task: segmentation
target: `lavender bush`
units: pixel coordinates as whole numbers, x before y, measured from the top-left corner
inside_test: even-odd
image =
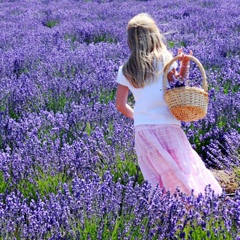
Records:
[[[129,19],[139,12],[148,12],[155,18],[163,32],[167,32],[166,37],[169,47],[175,56],[179,47],[183,47],[185,51],[193,50],[194,54],[203,64],[207,74],[210,101],[207,116],[201,121],[181,124],[193,146],[202,158],[208,168],[221,169],[233,169],[240,166],[239,89],[240,77],[239,66],[240,62],[238,2],[233,0],[226,2],[222,0],[173,1],[108,0],[32,1],[1,1],[0,6],[1,31],[0,36],[0,239],[240,239],[240,194],[238,189],[234,198],[216,197],[210,186],[206,186],[206,193],[197,197],[184,195],[179,188],[174,195],[163,194],[163,189],[153,189],[143,179],[134,151],[133,122],[119,114],[115,108],[116,76],[118,68],[128,57],[125,28]],[[201,75],[195,63],[191,64],[190,80],[198,79],[197,84],[201,84]]]

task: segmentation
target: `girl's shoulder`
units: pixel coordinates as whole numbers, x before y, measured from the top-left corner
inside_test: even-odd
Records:
[[[119,66],[119,67],[117,75],[117,83],[122,85],[127,86],[129,85],[129,83],[127,79],[123,73],[123,66],[125,65],[123,65]]]

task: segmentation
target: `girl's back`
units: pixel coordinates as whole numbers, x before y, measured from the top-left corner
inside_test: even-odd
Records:
[[[176,120],[170,111],[164,99],[163,82],[163,63],[159,60],[156,66],[157,67],[156,71],[160,73],[158,76],[155,76],[156,79],[153,81],[140,88],[136,88],[130,84],[131,83],[127,80],[122,71],[122,67],[120,67],[117,78],[117,82],[122,85],[127,86],[132,93],[134,97],[135,102],[134,111],[134,126],[145,124],[176,124],[180,126],[180,121]]]

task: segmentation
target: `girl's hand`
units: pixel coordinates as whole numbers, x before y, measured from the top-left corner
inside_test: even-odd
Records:
[[[184,54],[183,49],[181,48],[179,49],[178,50],[178,55],[182,56],[181,57],[179,61],[181,61],[181,65],[183,66],[187,66],[190,60],[188,56]],[[193,52],[191,49],[189,52],[190,57],[191,56],[193,56]]]
[[[120,84],[118,84],[116,96],[116,106],[117,110],[127,117],[133,119],[133,111],[132,107],[128,104],[127,105],[128,94],[129,90],[128,87],[124,86]]]
[[[180,71],[178,75],[182,81],[185,78],[187,78],[189,74],[189,69],[190,65],[189,63],[190,59],[189,58],[187,54],[186,56],[183,52],[183,49],[181,48],[179,49],[178,50],[178,55],[180,55],[181,56],[179,60],[181,62],[180,65]],[[190,50],[189,53],[190,56],[194,55],[193,54],[192,50]]]

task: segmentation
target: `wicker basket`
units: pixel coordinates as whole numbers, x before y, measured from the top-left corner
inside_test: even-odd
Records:
[[[206,74],[204,69],[202,65],[195,57],[188,55],[189,59],[194,61],[198,66],[201,72],[203,77],[202,81],[202,85],[203,89],[196,87],[192,87],[188,86],[178,87],[168,90],[167,90],[166,86],[167,82],[167,76],[168,70],[174,61],[179,60],[182,56],[177,56],[172,59],[167,65],[164,75],[164,97],[166,102],[175,118],[182,121],[187,122],[196,121],[200,119],[205,117],[207,113],[208,103],[208,87],[206,79]]]

